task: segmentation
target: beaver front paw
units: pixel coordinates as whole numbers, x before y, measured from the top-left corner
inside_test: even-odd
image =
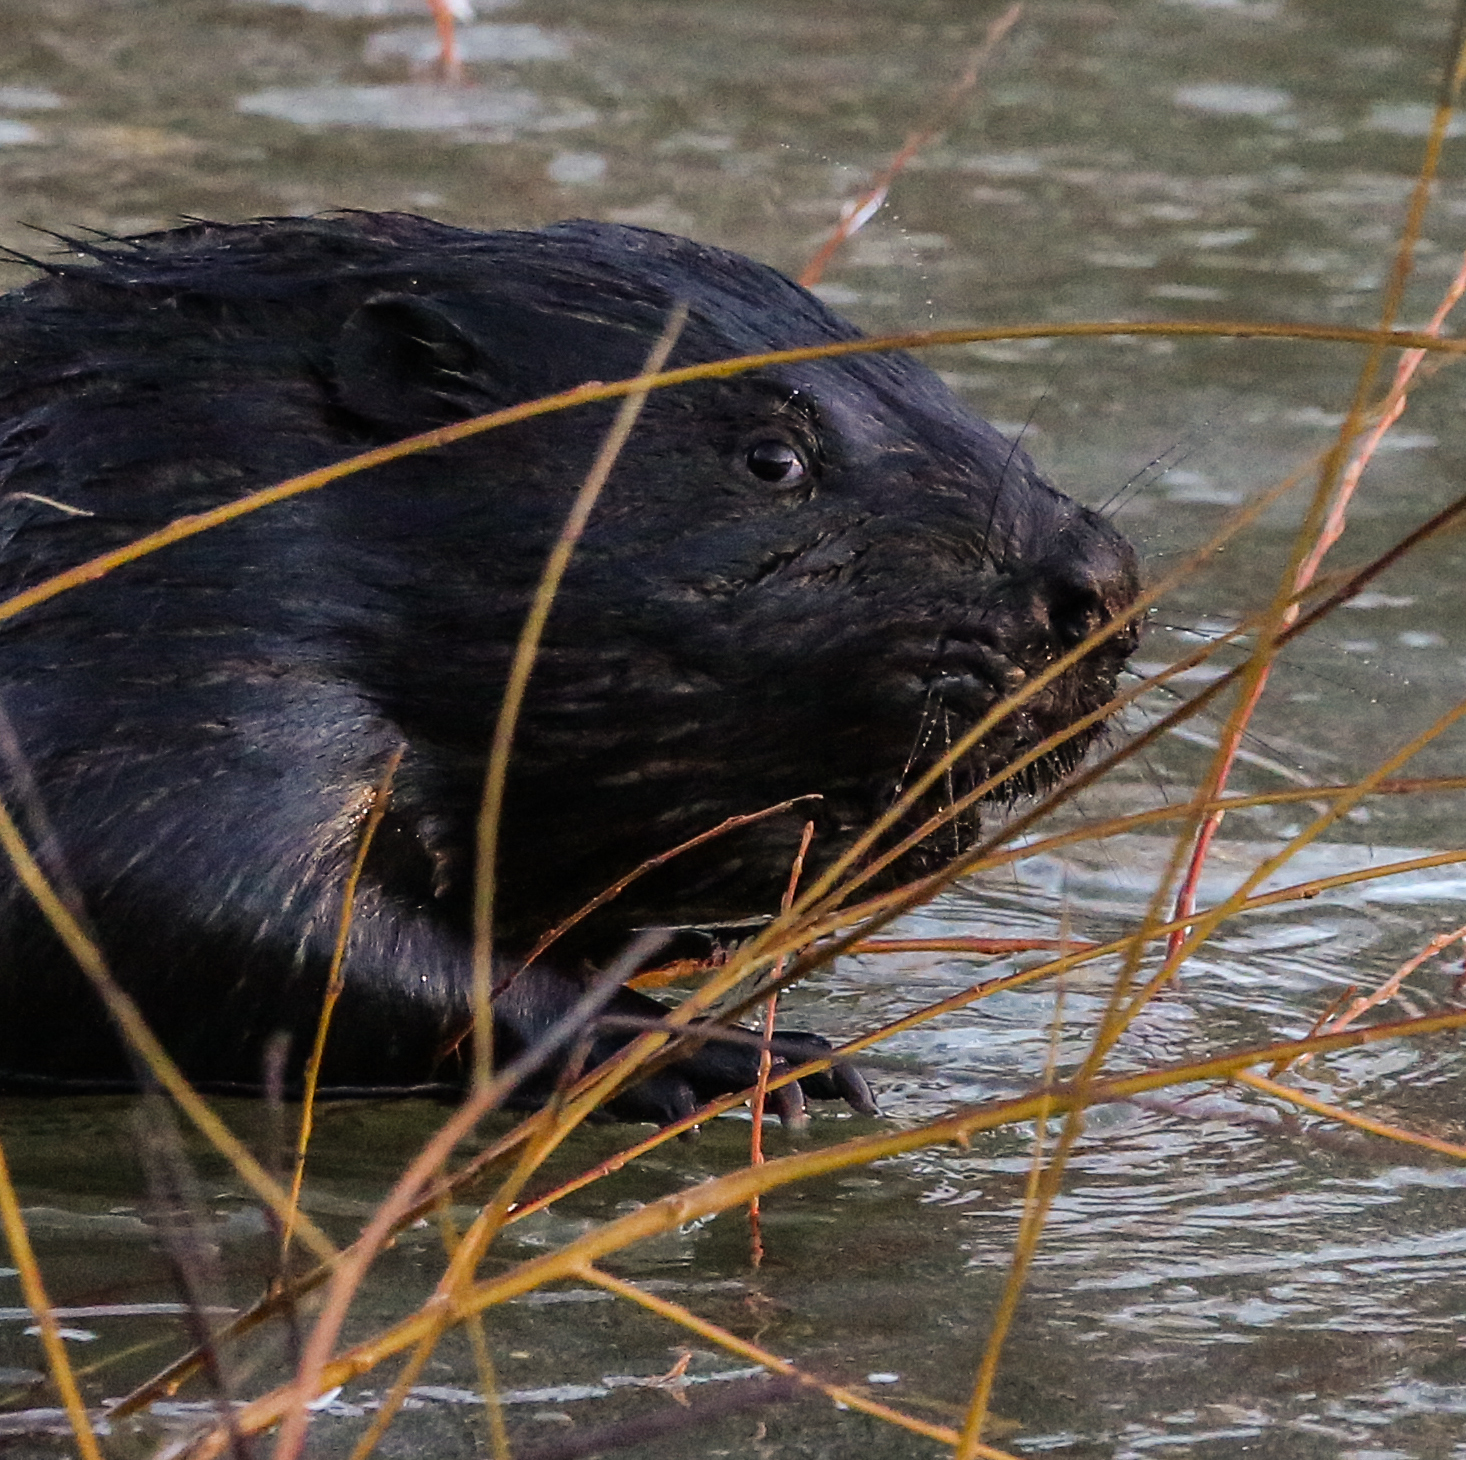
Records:
[[[618,1120],[666,1125],[686,1119],[700,1106],[720,1096],[751,1088],[758,1080],[761,1040],[757,1033],[746,1028],[699,1024],[689,1030],[694,1047],[619,1094],[604,1108]],[[843,1101],[859,1114],[874,1115],[880,1113],[867,1083],[855,1066],[839,1061],[827,1069],[769,1091],[767,1107],[787,1126],[799,1127],[807,1121],[806,1098]],[[802,1064],[830,1056],[833,1047],[825,1038],[805,1031],[780,1032],[772,1042],[771,1080]]]

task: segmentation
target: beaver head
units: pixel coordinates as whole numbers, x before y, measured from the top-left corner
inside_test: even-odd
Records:
[[[503,838],[500,905],[507,940],[523,944],[639,863],[735,815],[815,794],[791,814],[726,837],[644,879],[601,919],[604,939],[639,923],[733,920],[776,907],[800,824],[815,820],[814,862],[830,860],[982,714],[1134,598],[1135,555],[1113,527],[1047,485],[1028,458],[908,355],[891,353],[774,367],[654,393],[618,461],[554,608],[517,736]],[[166,519],[356,449],[590,381],[633,376],[677,302],[689,309],[671,364],[859,338],[859,332],[775,271],[716,248],[636,228],[575,221],[534,232],[474,233],[399,214],[189,227],[106,247],[17,296],[10,334],[25,334],[26,372],[10,378],[10,493],[30,491],[92,516],[28,510],[28,578]],[[607,405],[540,418],[371,471],[159,556],[18,626],[21,644],[56,646],[64,624],[113,629],[110,651],[90,632],[87,663],[115,659],[105,756],[116,762],[130,738],[158,781],[183,772],[203,718],[213,717],[212,775],[248,754],[279,753],[286,784],[329,744],[348,783],[397,734],[410,747],[374,868],[386,894],[457,920],[465,903],[486,746],[528,597],[610,418]],[[1124,631],[1009,717],[929,797],[922,816],[1108,698],[1134,637]],[[304,676],[347,690],[361,751],[323,703],[317,720],[280,694]],[[188,698],[126,712],[127,686],[145,664]],[[907,877],[960,847],[972,821],[892,869]],[[1070,766],[1085,748],[1082,736],[1024,778],[1029,787]],[[156,742],[166,723],[173,763]]]
[[[515,740],[501,843],[499,918],[502,945],[520,949],[626,872],[725,820],[796,796],[821,798],[716,840],[643,878],[585,929],[585,947],[606,948],[637,924],[728,922],[775,910],[805,818],[815,820],[814,864],[833,858],[986,710],[1134,600],[1134,553],[1109,524],[1049,487],[1022,452],[907,354],[888,353],[765,368],[652,393],[614,468],[553,608]],[[187,956],[308,963],[329,930],[368,791],[399,743],[407,749],[369,866],[360,937],[396,966],[465,940],[485,755],[527,602],[615,408],[603,404],[537,418],[361,473],[152,555],[7,624],[0,647],[4,703],[66,863],[119,962],[150,957],[163,927]],[[1,301],[0,589],[11,591],[175,518],[381,442],[580,384],[635,375],[676,304],[688,307],[672,364],[855,339],[859,332],[778,273],[723,250],[639,229],[578,221],[531,232],[472,232],[405,215],[348,214],[189,228],[76,248],[87,255]],[[1124,630],[1008,717],[917,808],[922,817],[1109,698],[1134,636]],[[961,846],[971,822],[891,869],[907,877]],[[1024,778],[1032,787],[1074,763],[1083,736]]]
[[[770,911],[786,881],[799,825],[814,819],[816,866],[842,850],[987,710],[1126,606],[1138,591],[1135,554],[1112,526],[1047,485],[1023,451],[964,407],[934,374],[903,353],[780,366],[653,394],[619,460],[555,608],[517,740],[499,884],[509,938],[524,941],[632,867],[731,817],[795,796],[819,795],[787,816],[728,836],[641,881],[600,922],[601,943],[647,921],[714,921]],[[675,302],[689,306],[673,365],[858,338],[858,331],[774,271],[723,251],[643,230],[581,222],[464,242],[464,264],[418,262],[347,320],[333,364],[339,401],[388,435],[637,370]],[[368,492],[390,525],[392,575],[414,549],[435,590],[426,602],[383,583],[381,620],[358,640],[357,671],[445,783],[418,793],[435,829],[415,832],[442,865],[462,867],[490,723],[526,595],[606,428],[606,411],[547,418],[399,468]],[[1107,701],[1135,638],[1126,629],[1009,717],[926,798],[921,818],[1009,764],[1021,751]],[[892,868],[885,881],[913,876],[965,847],[977,827],[970,816]],[[1021,779],[1030,790],[1074,764],[1090,738],[1080,735]]]

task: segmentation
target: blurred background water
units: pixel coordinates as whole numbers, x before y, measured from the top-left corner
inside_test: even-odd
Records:
[[[839,214],[953,84],[998,8],[965,0],[483,0],[462,35],[466,85],[435,80],[433,27],[419,0],[8,0],[0,6],[0,244],[39,257],[56,247],[45,231],[131,233],[194,216],[233,219],[344,206],[412,210],[483,228],[592,216],[684,232],[798,272]],[[1445,0],[1034,0],[958,120],[897,181],[890,204],[834,261],[820,292],[868,330],[1097,318],[1375,321],[1452,23]],[[1349,1134],[1241,1091],[1207,1091],[1096,1110],[1044,1238],[994,1402],[1014,1452],[1082,1456],[1466,1457],[1466,1172],[1442,1160]],[[945,1423],[958,1423],[1019,1217],[1032,1133],[1016,1129],[772,1197],[765,1214],[769,1260],[756,1272],[736,1214],[634,1250],[617,1266],[783,1354]],[[1157,574],[1326,444],[1349,399],[1360,356],[1343,345],[1131,338],[971,345],[930,356],[957,391],[1023,441],[1062,489],[1115,515]],[[1460,697],[1466,653],[1460,536],[1435,540],[1283,656],[1235,783],[1250,791],[1357,777]],[[1114,1065],[1128,1069],[1301,1034],[1348,985],[1372,986],[1436,933],[1466,920],[1466,874],[1440,869],[1283,906],[1228,925],[1125,1036]],[[4,1101],[0,1124],[49,1278],[92,1398],[118,1394],[183,1344],[179,1317],[165,1308],[127,1315],[114,1307],[178,1299],[141,1208],[128,1101]],[[489,1324],[516,1444],[527,1449],[671,1403],[638,1383],[672,1365],[681,1335],[588,1291],[496,1309]],[[1061,1066],[1079,1058],[1108,988],[1109,968],[990,1000],[895,1041],[875,1076],[887,1120],[1022,1091],[1039,1076],[1056,1019]],[[1031,861],[953,892],[899,931],[1109,938],[1134,925],[1166,860],[1162,836],[1138,835]],[[1457,494],[1466,444],[1450,371],[1425,387],[1367,477],[1338,561],[1361,561]],[[1466,1129],[1458,1040],[1371,1047],[1309,1066],[1299,1077],[1316,1094],[1452,1140]],[[442,1112],[406,1104],[323,1111],[307,1206],[345,1241]],[[936,1448],[816,1402],[730,1412],[689,1434],[633,1446],[635,1455],[914,1456]],[[1302,508],[1287,498],[1158,611],[1137,660],[1150,667],[1266,603]],[[797,995],[797,1023],[851,1034],[1004,969],[943,953],[847,959]],[[741,1160],[748,1125],[732,1119],[512,1230],[492,1268]],[[1288,881],[1456,846],[1463,798],[1439,795],[1368,802],[1290,867]],[[467,1344],[441,1348],[387,1452],[469,1455],[484,1442]],[[1095,819],[1182,795],[1204,765],[1217,725],[1202,718],[1081,800]],[[228,1169],[199,1157],[228,1306],[249,1300],[268,1265],[269,1234]],[[1461,143],[1449,144],[1403,319],[1426,318],[1466,245]],[[390,1255],[354,1319],[359,1337],[421,1300],[442,1265],[435,1232],[421,1230]],[[1223,893],[1314,813],[1301,806],[1233,814],[1201,900]],[[0,1265],[0,1409],[47,1404],[14,1273]],[[348,1453],[384,1380],[375,1374],[340,1395],[312,1432],[321,1453]],[[1460,951],[1412,979],[1399,1015],[1447,1005]],[[743,1377],[735,1359],[695,1352],[691,1411]],[[628,1132],[597,1127],[556,1158],[563,1175],[624,1143]],[[1418,775],[1459,771],[1461,735],[1453,731],[1411,766]],[[192,1421],[188,1397],[146,1421],[144,1439]],[[838,1140],[862,1123],[828,1114],[811,1138]],[[261,1112],[235,1105],[229,1117],[258,1136]],[[30,1437],[16,1451],[52,1455],[66,1446]]]

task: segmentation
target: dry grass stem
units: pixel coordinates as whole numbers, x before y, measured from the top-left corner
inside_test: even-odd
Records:
[[[294,1156],[289,1208],[281,1238],[282,1264],[291,1244],[303,1183],[306,1159],[311,1136],[319,1075],[333,1010],[344,987],[344,963],[358,886],[372,842],[387,810],[391,788],[406,749],[405,743],[393,753],[375,790],[343,892],[338,928],[313,1047],[305,1068],[298,1135]]]
[[[594,462],[577,495],[540,577],[514,654],[494,730],[477,828],[473,916],[472,1005],[474,1024],[474,1084],[481,1089],[490,1082],[492,1057],[491,998],[493,983],[493,920],[499,829],[510,754],[524,695],[553,602],[595,505],[647,399],[652,381],[663,368],[687,320],[687,304],[678,302],[671,311],[661,333],[650,350],[642,373],[643,385],[625,395]]]
[[[131,998],[111,978],[100,951],[72,912],[56,894],[23,839],[7,808],[0,804],[0,848],[10,860],[19,881],[37,903],[103,1001],[127,1043],[149,1073],[283,1224],[292,1207],[289,1196],[192,1088],[152,1034]],[[317,1226],[302,1215],[296,1219],[301,1239],[319,1259],[329,1260],[335,1257],[335,1248]]]
[[[18,1272],[23,1297],[36,1321],[50,1376],[61,1399],[81,1460],[102,1460],[102,1454],[80,1393],[57,1318],[51,1307],[10,1174],[3,1147],[0,1142],[0,1227]]]

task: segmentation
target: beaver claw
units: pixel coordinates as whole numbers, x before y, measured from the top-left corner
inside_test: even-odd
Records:
[[[607,1112],[619,1120],[667,1125],[682,1121],[702,1105],[723,1095],[753,1087],[758,1079],[759,1039],[752,1031],[734,1027],[720,1038],[711,1030],[702,1046],[627,1089],[607,1104]],[[769,1091],[767,1106],[787,1128],[799,1129],[808,1123],[806,1098],[843,1101],[855,1112],[869,1116],[880,1113],[867,1083],[855,1066],[836,1061],[830,1068]],[[771,1080],[798,1066],[830,1055],[833,1046],[819,1035],[792,1031],[778,1034],[772,1044]]]

